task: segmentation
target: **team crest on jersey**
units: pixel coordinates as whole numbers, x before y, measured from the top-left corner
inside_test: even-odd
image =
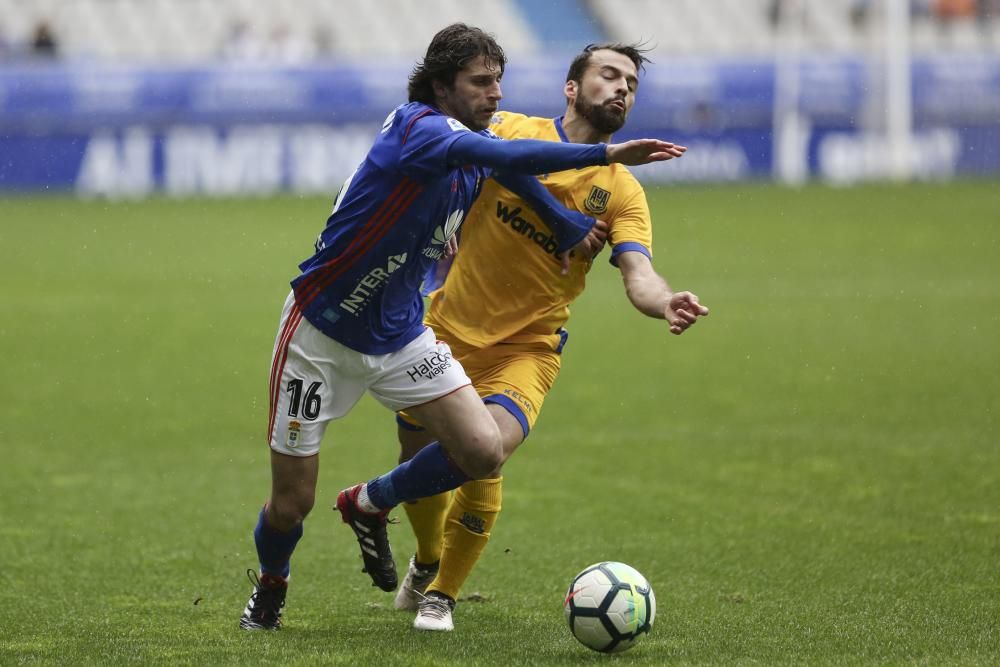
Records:
[[[593,186],[584,204],[585,209],[592,213],[601,214],[606,212],[611,194],[610,192],[597,186]]]

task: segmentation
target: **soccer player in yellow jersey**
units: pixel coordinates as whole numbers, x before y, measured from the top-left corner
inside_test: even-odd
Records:
[[[579,256],[566,263],[555,256],[557,243],[551,231],[523,200],[490,179],[472,210],[444,286],[432,293],[425,321],[460,361],[501,430],[505,461],[527,436],[558,373],[570,303],[583,291],[592,258]],[[454,493],[429,497],[404,505],[417,538],[417,550],[395,602],[397,608],[417,611],[414,627],[425,630],[453,630],[452,613],[459,591],[485,547],[501,506],[501,477],[498,469],[492,478],[467,482]],[[541,176],[541,182],[565,205],[607,222],[612,263],[620,269],[629,301],[646,316],[666,320],[672,334],[681,334],[708,312],[692,292],[674,292],[651,265],[651,219],[644,191],[628,169],[618,165],[591,167]],[[615,131],[622,127],[635,100],[639,71],[647,60],[638,46],[614,43],[588,46],[570,65],[564,90],[568,105],[563,116],[553,120],[500,111],[489,128],[505,139],[525,138],[578,143],[608,142]],[[401,460],[406,460],[435,438],[406,413],[398,414]]]

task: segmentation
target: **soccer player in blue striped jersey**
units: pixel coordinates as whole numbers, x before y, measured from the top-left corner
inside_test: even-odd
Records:
[[[248,571],[255,588],[239,622],[246,629],[280,628],[293,550],[302,534],[302,522],[314,505],[320,443],[329,422],[345,416],[366,390],[391,411],[406,410],[440,438],[391,472],[340,493],[336,506],[360,543],[362,559],[374,585],[392,591],[398,583],[385,528],[387,511],[400,502],[433,495],[487,475],[501,462],[501,433],[451,350],[424,325],[420,283],[436,261],[443,256],[486,179],[493,176],[531,203],[554,231],[561,251],[594,252],[603,242],[605,234],[593,218],[563,208],[531,175],[610,163],[643,164],[679,156],[674,144],[650,139],[616,144],[577,145],[528,140],[502,141],[486,129],[501,100],[500,82],[507,58],[492,36],[461,23],[440,30],[409,79],[409,101],[390,113],[368,154],[341,191],[310,258],[302,263],[283,310],[272,355],[267,438],[271,449],[272,493],[260,513],[254,535],[261,572]]]

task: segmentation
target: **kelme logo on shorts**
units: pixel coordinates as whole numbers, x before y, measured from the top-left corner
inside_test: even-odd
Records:
[[[452,358],[450,353],[437,352],[432,355],[424,357],[420,363],[414,365],[407,373],[412,382],[416,383],[420,380],[428,380],[444,373],[452,364]]]
[[[522,211],[521,207],[517,207],[511,210],[502,202],[498,200],[496,216],[502,223],[509,224],[510,228],[520,234],[527,237],[549,254],[555,254],[558,247],[557,240],[536,227],[520,215]]]

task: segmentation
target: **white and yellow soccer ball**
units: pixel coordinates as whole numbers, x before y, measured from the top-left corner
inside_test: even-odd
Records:
[[[651,630],[655,614],[656,604],[652,588],[644,576],[630,566],[619,562],[601,562],[587,567],[575,577],[569,587],[564,604],[564,611],[571,631],[577,640],[593,650],[604,652],[619,652],[629,649]]]

